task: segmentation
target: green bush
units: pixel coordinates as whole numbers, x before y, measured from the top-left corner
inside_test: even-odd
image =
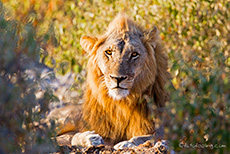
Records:
[[[40,61],[44,61],[47,65],[54,68],[57,73],[65,74],[67,72],[72,71],[79,75],[81,74],[80,78],[76,78],[76,82],[80,88],[76,89],[82,94],[82,84],[85,79],[84,73],[87,61],[87,56],[80,46],[79,40],[82,35],[97,35],[103,32],[117,13],[124,10],[131,17],[146,28],[150,28],[156,25],[160,31],[160,35],[164,42],[169,56],[169,70],[172,74],[172,83],[175,88],[168,88],[171,95],[171,100],[166,105],[166,110],[160,118],[160,124],[164,123],[165,133],[165,138],[170,141],[170,145],[176,152],[185,153],[230,153],[230,147],[230,85],[230,38],[229,34],[230,28],[230,2],[223,0],[180,0],[167,0],[125,1],[97,0],[93,1],[83,0],[76,1],[68,0],[25,1],[21,0],[4,0],[3,4],[9,10],[4,13],[12,18],[24,24],[31,22],[29,27],[34,29],[33,34],[39,37],[43,36],[39,43],[44,51],[48,51],[40,55]],[[17,94],[9,92],[12,97],[21,96]],[[30,44],[31,51],[38,49]],[[8,57],[14,57],[12,54]]]
[[[230,103],[230,43],[229,30],[230,32],[229,22],[230,16],[229,12],[230,8],[230,3],[226,1],[184,1],[184,3],[179,3],[173,2],[166,6],[168,12],[165,17],[168,21],[164,22],[163,27],[169,30],[163,31],[162,35],[165,36],[165,40],[168,45],[169,56],[171,63],[171,71],[174,77],[172,81],[176,89],[170,89],[171,99],[167,107],[168,109],[167,116],[168,118],[166,131],[168,140],[172,142],[174,149],[183,153],[228,153],[230,150]]]

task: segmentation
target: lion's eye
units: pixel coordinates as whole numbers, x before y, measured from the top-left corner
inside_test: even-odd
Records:
[[[108,55],[112,55],[112,51],[111,50],[107,50],[104,52]]]
[[[135,52],[134,51],[131,55],[131,58],[137,58],[139,55],[139,53]]]

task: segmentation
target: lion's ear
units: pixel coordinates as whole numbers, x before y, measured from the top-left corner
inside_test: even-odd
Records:
[[[150,42],[151,42],[151,43],[155,49],[157,42],[156,44],[156,40],[157,40],[159,36],[159,32],[156,26],[154,26],[154,28],[149,31],[145,32],[144,37],[144,39],[145,43]]]
[[[93,48],[98,39],[95,37],[86,36],[82,36],[80,40],[80,44],[82,47],[86,52],[90,52]]]

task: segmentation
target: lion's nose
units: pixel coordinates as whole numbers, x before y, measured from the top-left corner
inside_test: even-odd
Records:
[[[127,76],[114,76],[110,75],[110,76],[113,80],[117,81],[118,84],[124,80],[127,79]]]

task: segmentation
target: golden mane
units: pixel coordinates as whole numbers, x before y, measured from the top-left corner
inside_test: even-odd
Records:
[[[147,102],[144,98],[144,94],[153,99],[157,107],[163,107],[167,99],[167,94],[164,87],[170,76],[167,70],[167,56],[165,55],[163,47],[156,28],[148,32],[143,30],[140,26],[136,24],[124,14],[119,14],[110,24],[105,34],[98,38],[94,38],[94,46],[88,46],[85,48],[91,48],[89,55],[89,59],[87,67],[88,71],[87,82],[87,87],[84,96],[84,102],[82,110],[83,114],[83,119],[86,124],[85,130],[93,130],[105,138],[116,142],[132,138],[133,136],[137,136],[154,133],[154,122],[149,118],[150,111],[147,105]],[[104,42],[106,38],[114,34],[115,33],[123,33],[124,36],[131,33],[141,38],[142,41],[148,53],[148,58],[145,63],[146,69],[139,76],[135,83],[132,91],[126,98],[119,100],[115,100],[108,96],[108,90],[104,82],[103,74],[98,66],[97,51],[98,47]],[[84,46],[84,41],[81,41],[81,45]]]

